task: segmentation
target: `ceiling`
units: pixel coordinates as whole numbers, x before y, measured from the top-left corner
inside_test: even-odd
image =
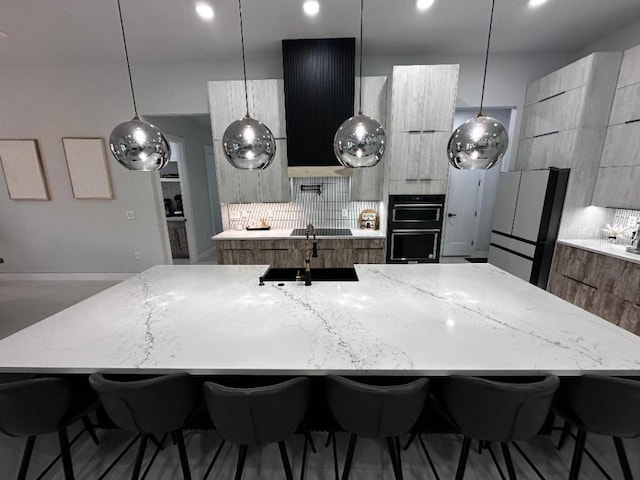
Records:
[[[102,63],[123,60],[116,0],[6,0],[0,7],[0,30],[8,34],[8,38],[0,38],[0,65],[12,65]],[[224,61],[238,58],[240,51],[237,2],[233,0],[209,0],[215,11],[215,19],[210,22],[203,21],[195,13],[193,0],[121,0],[132,62],[199,61]],[[437,0],[432,8],[424,12],[417,12],[414,0],[365,0],[365,55],[478,54],[485,49],[491,0]],[[640,0],[552,0],[535,10],[527,6],[528,0],[496,0],[492,52],[510,53],[533,52],[574,52],[623,26],[640,19]],[[358,36],[359,2],[355,0],[320,0],[321,10],[317,17],[306,17],[302,11],[302,0],[243,0],[247,58],[280,57],[280,39]]]

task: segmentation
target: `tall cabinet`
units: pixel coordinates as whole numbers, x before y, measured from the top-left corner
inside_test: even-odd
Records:
[[[640,208],[640,45],[625,51],[615,93],[595,188],[593,198],[593,204],[598,206],[635,209]]]
[[[284,100],[284,80],[275,79],[271,80],[253,80],[247,82],[247,92],[249,103],[249,110],[253,118],[261,121],[270,128],[276,140],[276,154],[270,166],[264,170],[258,171],[237,170],[225,159],[222,146],[223,133],[230,123],[243,117],[246,112],[244,81],[222,81],[208,82],[209,103],[216,162],[216,170],[220,203],[279,202],[290,202],[290,190],[287,176],[286,131]]]
[[[452,129],[458,82],[459,65],[419,65],[415,66],[394,66],[391,80],[389,106],[388,155],[385,161],[386,175],[385,189],[387,194],[445,194],[448,186],[448,163],[446,148]]]
[[[544,169],[550,167],[567,168],[571,170],[559,236],[566,238],[575,235],[583,229],[580,211],[591,204],[598,171],[622,56],[620,52],[596,52],[531,83],[527,88],[517,160],[517,169],[522,171]]]

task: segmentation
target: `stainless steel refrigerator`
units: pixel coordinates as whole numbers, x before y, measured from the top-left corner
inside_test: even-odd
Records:
[[[551,169],[516,172],[505,172],[500,174],[488,258],[488,262],[541,288],[546,289],[560,223],[569,174],[569,169]]]

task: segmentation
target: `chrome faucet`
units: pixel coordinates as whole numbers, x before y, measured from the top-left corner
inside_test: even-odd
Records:
[[[314,226],[310,222],[306,228],[306,245],[305,268],[305,286],[311,286],[311,258],[318,258],[317,247],[317,243]],[[310,243],[310,234],[313,238],[312,246]]]

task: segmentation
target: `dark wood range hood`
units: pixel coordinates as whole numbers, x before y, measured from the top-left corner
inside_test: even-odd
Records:
[[[342,122],[354,114],[355,62],[355,38],[336,38],[334,39],[316,39],[282,40],[284,85],[286,118],[288,165],[292,167],[321,166],[335,166],[339,165],[333,151],[333,140],[335,133]]]

